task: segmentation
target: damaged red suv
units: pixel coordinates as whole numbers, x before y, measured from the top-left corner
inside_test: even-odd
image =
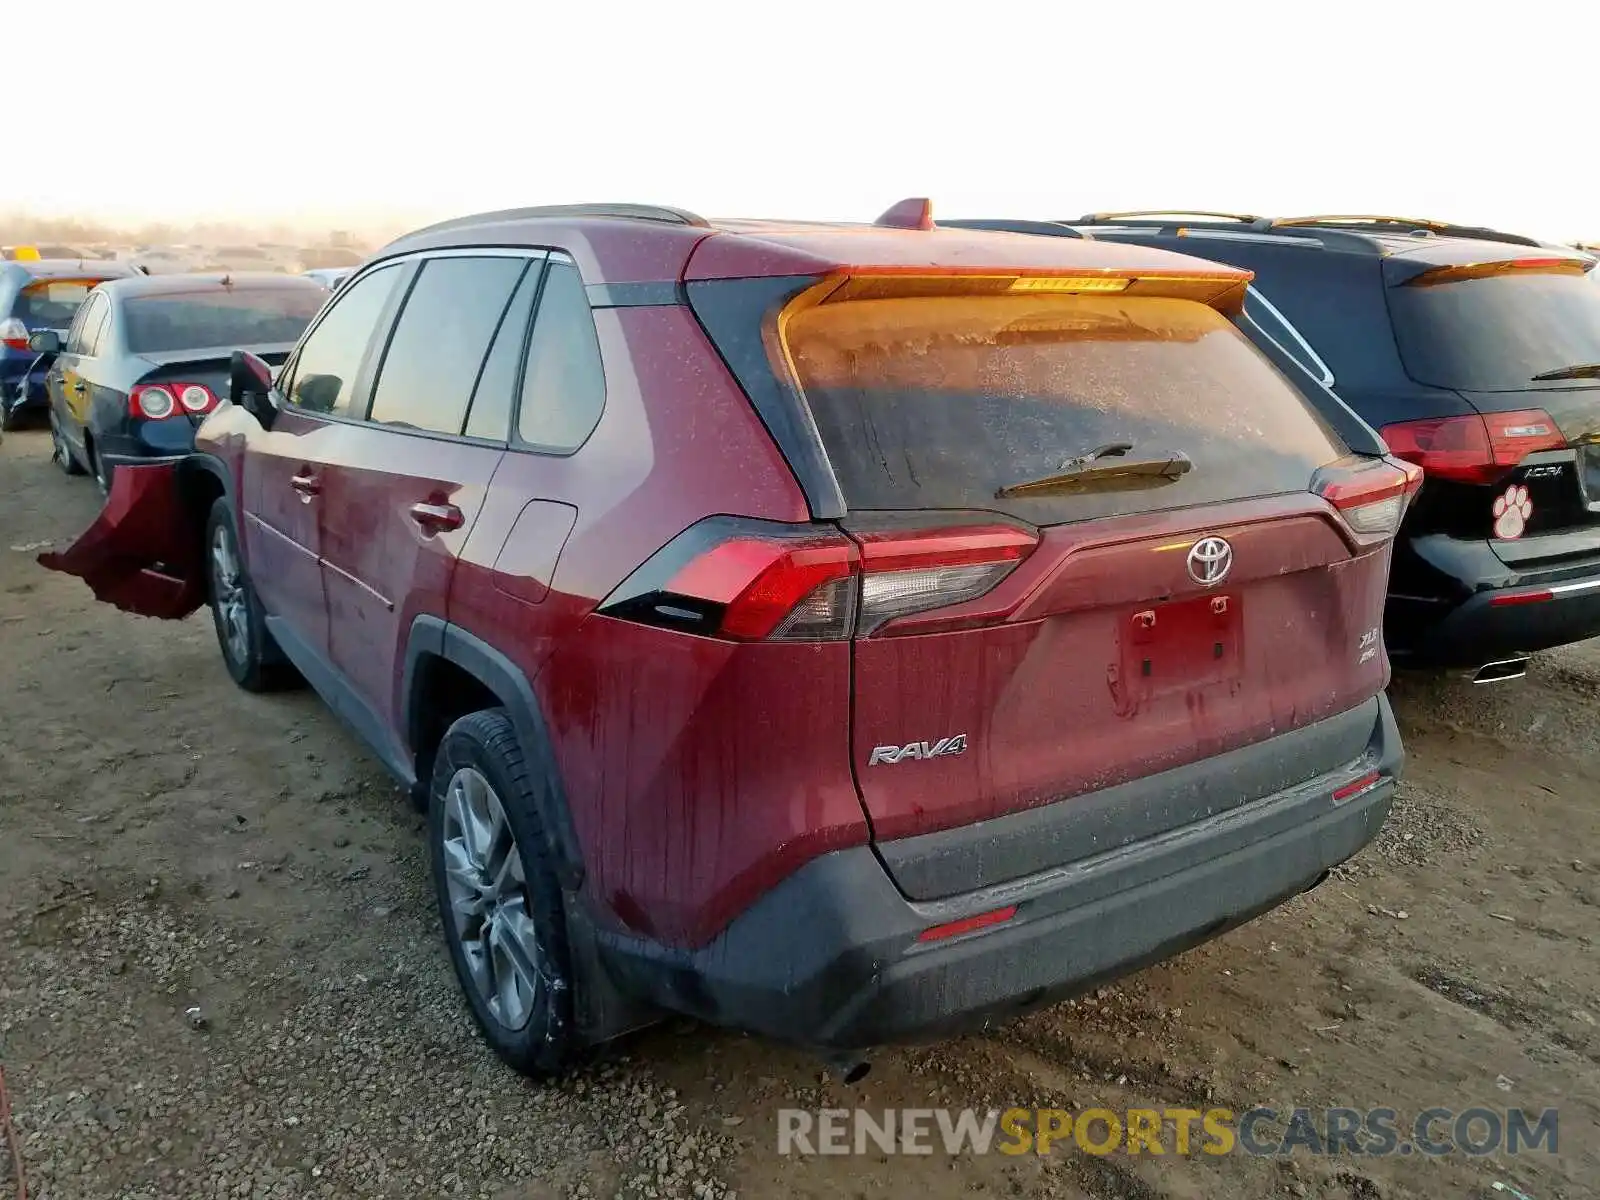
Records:
[[[226,669],[249,690],[306,679],[426,807],[448,949],[476,1019],[499,1054],[523,1071],[559,1071],[580,1050],[673,1011],[758,1032],[859,1065],[870,1046],[982,1026],[1195,945],[1312,886],[1379,831],[1402,763],[1380,633],[1391,539],[1419,478],[1343,408],[1319,413],[1239,331],[1248,273],[1158,250],[934,226],[924,202],[905,202],[869,226],[705,220],[676,210],[610,204],[497,212],[434,225],[390,245],[345,283],[279,371],[236,354],[231,398],[204,423],[190,457],[120,471],[103,517],[54,564],[130,612],[178,618],[210,602]]]

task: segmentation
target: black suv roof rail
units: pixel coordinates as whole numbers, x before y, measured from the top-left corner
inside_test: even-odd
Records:
[[[938,226],[980,230],[1084,238],[1083,233],[1062,222],[1055,221],[1002,218],[960,218],[956,219],[941,219],[937,221]]]
[[[1348,215],[1335,214],[1282,218],[1271,221],[1268,227],[1273,229],[1292,228],[1337,228],[1368,227],[1380,232],[1395,232],[1457,237],[1496,241],[1537,247],[1545,244],[1535,238],[1479,226],[1471,226],[1424,218],[1364,214]]]
[[[686,210],[665,206],[625,203],[582,203],[508,209],[468,215],[436,223],[414,231],[407,237],[481,225],[538,219],[607,218],[638,220],[709,228],[709,223],[705,218]]]
[[[1200,209],[1179,209],[1134,210],[1088,214],[1070,223],[1087,225],[1100,224],[1120,224],[1132,219],[1170,218],[1177,217],[1197,217],[1206,220],[1254,224],[1271,221],[1270,219],[1254,215],[1223,212]]]

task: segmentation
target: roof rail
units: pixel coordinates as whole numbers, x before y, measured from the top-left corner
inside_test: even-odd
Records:
[[[626,203],[582,203],[507,209],[469,215],[438,222],[413,231],[407,237],[485,224],[537,219],[562,218],[610,218],[640,220],[709,228],[709,222],[699,215],[674,207]]]
[[[1268,219],[1254,215],[1220,212],[1200,209],[1192,210],[1179,209],[1175,210],[1136,210],[1087,214],[1070,223],[1077,224],[1117,223],[1130,219],[1140,219],[1164,217],[1198,217],[1206,219],[1231,221],[1248,224],[1262,222]]]
[[[1544,245],[1539,240],[1530,237],[1484,227],[1460,225],[1431,219],[1380,215],[1355,214],[1307,216],[1277,219],[1270,222],[1270,228],[1329,227],[1338,228],[1361,225],[1382,227],[1391,231],[1424,232],[1439,236],[1451,236],[1534,246]]]
[[[942,219],[937,222],[942,227],[949,227],[1053,236],[1084,238],[1084,234],[1068,225],[1060,222],[1022,219],[996,218],[963,218],[959,219]]]

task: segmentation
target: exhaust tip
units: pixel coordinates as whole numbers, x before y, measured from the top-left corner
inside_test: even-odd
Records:
[[[1489,662],[1480,667],[1471,677],[1472,682],[1478,685],[1518,679],[1525,677],[1529,660],[1526,656]]]
[[[871,1064],[869,1060],[852,1056],[831,1056],[826,1056],[827,1064],[845,1085],[853,1085],[859,1083],[867,1077],[871,1070]]]

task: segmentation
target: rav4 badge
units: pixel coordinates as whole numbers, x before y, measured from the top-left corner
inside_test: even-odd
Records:
[[[932,742],[923,741],[910,743],[903,746],[876,746],[871,753],[868,766],[890,765],[909,760],[922,760],[963,753],[967,747],[967,735],[959,734]]]

